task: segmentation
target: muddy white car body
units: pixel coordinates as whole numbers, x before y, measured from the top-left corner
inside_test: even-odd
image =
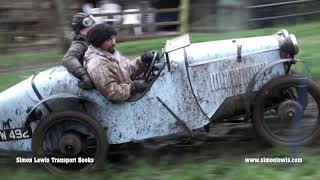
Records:
[[[105,130],[107,139],[106,143],[115,144],[137,141],[149,138],[167,135],[184,131],[191,133],[195,129],[201,128],[215,120],[214,116],[223,103],[228,98],[251,93],[257,91],[271,79],[284,75],[288,72],[287,62],[293,61],[293,55],[297,53],[298,49],[295,37],[284,30],[274,35],[268,36],[195,43],[190,43],[188,34],[166,42],[163,55],[159,62],[163,63],[163,69],[155,76],[149,89],[139,97],[126,102],[118,103],[113,103],[107,100],[97,90],[83,90],[78,87],[78,79],[73,76],[62,66],[56,67],[36,74],[14,86],[0,93],[0,121],[2,126],[0,133],[0,149],[6,150],[31,151],[32,133],[41,119],[53,112],[72,110],[84,111],[100,123]],[[285,53],[290,51],[294,51],[288,59]],[[287,52],[286,46],[290,46]]]

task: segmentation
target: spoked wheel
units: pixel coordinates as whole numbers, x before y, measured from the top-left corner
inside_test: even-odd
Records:
[[[307,145],[313,142],[320,133],[320,113],[319,109],[320,105],[320,93],[319,89],[315,83],[307,79],[297,76],[288,75],[275,79],[268,83],[262,88],[257,97],[256,105],[254,109],[254,125],[258,134],[269,143],[273,145],[288,146],[296,146]]]
[[[40,122],[35,130],[32,140],[32,150],[36,158],[48,158],[50,162],[42,163],[49,171],[57,173],[66,173],[74,171],[83,171],[95,169],[102,167],[104,164],[106,155],[107,145],[106,133],[102,126],[95,120],[89,116],[83,113],[75,111],[66,111],[62,112],[55,112],[51,114],[45,119]]]

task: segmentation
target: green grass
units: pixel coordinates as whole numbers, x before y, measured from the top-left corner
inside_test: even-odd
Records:
[[[260,36],[273,34],[279,30],[285,28],[289,30],[289,32],[296,35],[299,43],[300,51],[298,58],[306,61],[311,70],[313,79],[320,82],[320,53],[319,49],[320,45],[320,23],[315,23],[311,24],[301,25],[296,26],[272,28],[253,30],[247,30],[243,31],[214,34],[191,34],[191,42],[197,42],[226,39],[256,36]],[[20,53],[4,55],[0,55],[0,69],[22,67],[26,65],[34,65],[52,62],[61,62],[63,54],[56,50],[51,51],[27,53]],[[163,47],[163,44],[167,38],[160,38],[158,39],[144,40],[119,43],[117,47],[119,51],[128,56],[137,56],[143,52],[154,49],[159,50]],[[18,71],[20,72],[4,73],[0,73],[0,91],[1,91],[15,84],[20,80],[19,76],[23,76],[29,73],[26,71]]]
[[[53,51],[36,52],[24,53],[16,53],[0,55],[0,68],[3,67],[10,67],[14,66],[18,67],[19,66],[32,65],[36,65],[42,63],[53,62],[57,62],[62,60],[63,54],[60,52],[56,50],[51,50]]]
[[[260,164],[254,163],[244,163],[244,159],[243,155],[238,157],[218,158],[208,156],[198,159],[204,154],[200,153],[195,153],[191,154],[185,153],[174,154],[169,152],[168,155],[158,157],[150,157],[150,155],[146,155],[146,157],[134,162],[127,162],[123,164],[113,164],[109,165],[102,171],[91,173],[77,173],[70,175],[56,175],[50,174],[39,169],[23,169],[25,168],[16,169],[10,168],[2,169],[1,174],[2,179],[18,180],[25,179],[39,180],[42,179],[51,180],[60,179],[58,180],[71,179],[86,180],[97,179],[124,180],[138,180],[142,179],[155,180],[210,180],[214,179],[225,180],[231,180],[235,179],[244,180],[267,180],[271,179],[310,180],[319,179],[320,175],[319,166],[320,156],[310,157],[312,156],[307,156],[303,157],[303,163],[297,164],[289,164],[267,163]],[[280,157],[280,156],[271,152],[267,152],[267,157]],[[248,157],[260,157],[258,156],[254,156],[248,154]],[[286,153],[282,152],[284,158]],[[204,151],[209,151],[209,149],[204,149]]]
[[[235,32],[220,33],[214,34],[191,34],[191,42],[198,42],[214,40],[220,40],[225,39],[246,37],[268,35],[273,34],[279,30],[284,28],[288,29],[290,33],[296,34],[302,50],[301,55],[302,56],[313,54],[317,54],[316,57],[320,56],[316,49],[320,43],[320,23],[315,23],[311,24],[301,25],[296,26],[282,27],[270,28],[254,30],[247,30]],[[42,52],[24,53],[20,53],[5,55],[0,55],[0,65],[23,65],[32,64],[51,61],[62,61],[63,53],[56,50],[51,51]],[[168,38],[156,38],[158,39],[143,40],[126,42],[122,42],[117,45],[117,49],[122,53],[128,56],[135,56],[149,50],[156,49],[160,50],[163,46],[163,44]]]
[[[15,84],[25,79],[29,76],[35,73],[45,69],[33,69],[35,70],[30,70],[14,72],[2,73],[0,73],[0,91],[4,90],[10,87],[10,86]]]
[[[310,24],[293,26],[261,29],[255,30],[247,30],[243,31],[213,34],[191,34],[191,42],[197,42],[226,39],[256,36],[260,36],[273,34],[279,30],[285,28],[289,30],[289,32],[296,35],[299,43],[300,51],[298,58],[306,61],[308,66],[311,70],[312,79],[313,79],[320,83],[320,53],[319,49],[320,45],[320,23],[314,23]],[[8,68],[13,69],[22,67],[28,65],[32,65],[37,66],[37,64],[43,64],[51,62],[60,62],[64,54],[56,50],[51,50],[53,51],[26,53],[19,53],[4,55],[0,55],[0,70]],[[163,47],[163,44],[167,38],[160,38],[156,39],[125,42],[119,43],[117,47],[120,52],[128,56],[137,56],[143,52],[154,49],[159,50]],[[22,70],[18,72],[4,73],[0,73],[0,91],[1,91],[13,85],[21,80],[20,76],[24,76],[31,72]]]

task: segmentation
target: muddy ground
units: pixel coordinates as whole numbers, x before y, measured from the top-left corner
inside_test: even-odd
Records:
[[[179,163],[179,161],[185,161],[186,158],[190,158],[191,161],[204,161],[208,159],[222,159],[226,161],[235,159],[244,162],[244,158],[251,157],[258,157],[263,156],[273,158],[271,157],[276,157],[272,152],[273,147],[270,146],[264,143],[257,137],[251,123],[220,123],[218,124],[212,124],[208,134],[204,129],[200,129],[193,131],[193,137],[191,137],[186,133],[177,134],[169,136],[158,138],[149,139],[141,142],[134,142],[118,145],[112,145],[109,149],[107,163],[116,167],[122,168],[122,165],[128,166],[138,161],[167,161],[173,163]],[[23,152],[13,154],[12,152],[2,152],[0,157],[0,166],[5,167],[35,168],[37,166],[28,164],[28,165],[15,164],[15,157],[19,156],[26,157],[32,157],[32,154]],[[311,146],[293,149],[287,149],[288,156],[292,155],[292,153],[301,153],[311,155],[320,153],[320,141]]]
[[[127,160],[138,160],[141,158],[162,158],[167,156],[174,157],[174,156],[181,157],[185,155],[194,157],[199,155],[199,157],[194,159],[210,158],[215,159],[236,159],[250,157],[258,157],[262,155],[266,156],[273,157],[271,150],[275,148],[262,141],[256,134],[252,124],[248,122],[244,123],[226,123],[212,124],[210,128],[210,132],[206,132],[204,129],[200,129],[193,131],[193,137],[189,137],[187,133],[183,133],[161,138],[152,139],[136,143],[129,143],[116,147],[111,147],[110,155],[109,157],[112,162],[119,162]],[[295,153],[311,154],[318,154],[320,151],[320,141],[316,141],[313,145],[307,147],[287,149],[288,155]]]

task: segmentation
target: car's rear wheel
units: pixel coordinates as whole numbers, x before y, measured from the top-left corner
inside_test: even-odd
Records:
[[[44,119],[39,122],[34,132],[32,140],[32,150],[36,158],[47,158],[50,162],[40,163],[51,172],[64,173],[75,171],[83,171],[101,168],[104,164],[108,145],[107,143],[106,132],[102,126],[95,119],[84,113],[76,111],[65,111],[61,112],[54,112],[50,114]]]
[[[273,145],[290,146],[296,146],[307,145],[313,142],[320,134],[320,113],[319,109],[320,105],[320,92],[318,87],[315,83],[308,79],[292,75],[288,75],[273,80],[265,85],[260,91],[257,96],[256,104],[254,110],[253,118],[254,126],[258,135],[264,139],[268,143]]]

